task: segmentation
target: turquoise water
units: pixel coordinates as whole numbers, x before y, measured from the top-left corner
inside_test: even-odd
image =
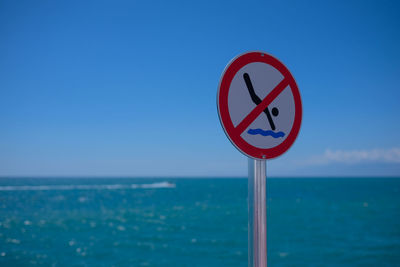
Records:
[[[247,179],[241,179],[84,179],[10,179],[2,178],[0,182],[0,266],[26,266],[31,265],[54,266],[247,266]],[[325,178],[321,179],[287,178],[277,178],[267,180],[268,262],[269,266],[400,266],[400,179],[390,178]]]

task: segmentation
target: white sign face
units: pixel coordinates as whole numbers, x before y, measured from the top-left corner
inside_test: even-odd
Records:
[[[233,144],[243,153],[250,157],[263,159],[276,157],[284,153],[294,142],[299,132],[302,116],[302,108],[300,94],[296,82],[287,68],[275,58],[263,52],[249,52],[234,59],[226,68],[221,80],[218,92],[218,110],[221,123],[227,135]]]
[[[235,74],[230,87],[228,97],[228,106],[230,115],[234,126],[237,127],[243,120],[272,91],[284,78],[281,73],[270,65],[261,62],[249,63],[243,67]],[[294,102],[294,98],[289,84],[284,89],[258,117],[242,132],[241,137],[249,144],[256,147],[266,149],[275,147],[283,142],[289,134],[293,124],[295,115]]]

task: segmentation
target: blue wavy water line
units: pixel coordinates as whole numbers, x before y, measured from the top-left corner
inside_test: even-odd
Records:
[[[279,132],[274,132],[270,130],[266,130],[266,131],[259,128],[257,129],[249,129],[247,133],[252,135],[256,135],[259,134],[263,136],[272,136],[274,138],[284,137],[285,135],[285,133],[281,131]]]

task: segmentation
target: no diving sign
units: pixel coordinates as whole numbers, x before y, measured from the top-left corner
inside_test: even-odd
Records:
[[[263,52],[250,52],[238,56],[229,63],[222,76],[218,90],[217,101],[219,117],[226,134],[233,144],[243,153],[251,158],[266,159],[274,158],[286,152],[294,142],[298,134],[302,118],[302,107],[300,95],[296,82],[287,68],[277,59]]]

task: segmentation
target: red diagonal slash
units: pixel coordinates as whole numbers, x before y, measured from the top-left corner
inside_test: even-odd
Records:
[[[235,131],[237,135],[241,135],[249,126],[263,111],[289,84],[289,80],[285,77],[268,95],[264,98],[262,102],[253,109],[239,124],[235,129]]]

